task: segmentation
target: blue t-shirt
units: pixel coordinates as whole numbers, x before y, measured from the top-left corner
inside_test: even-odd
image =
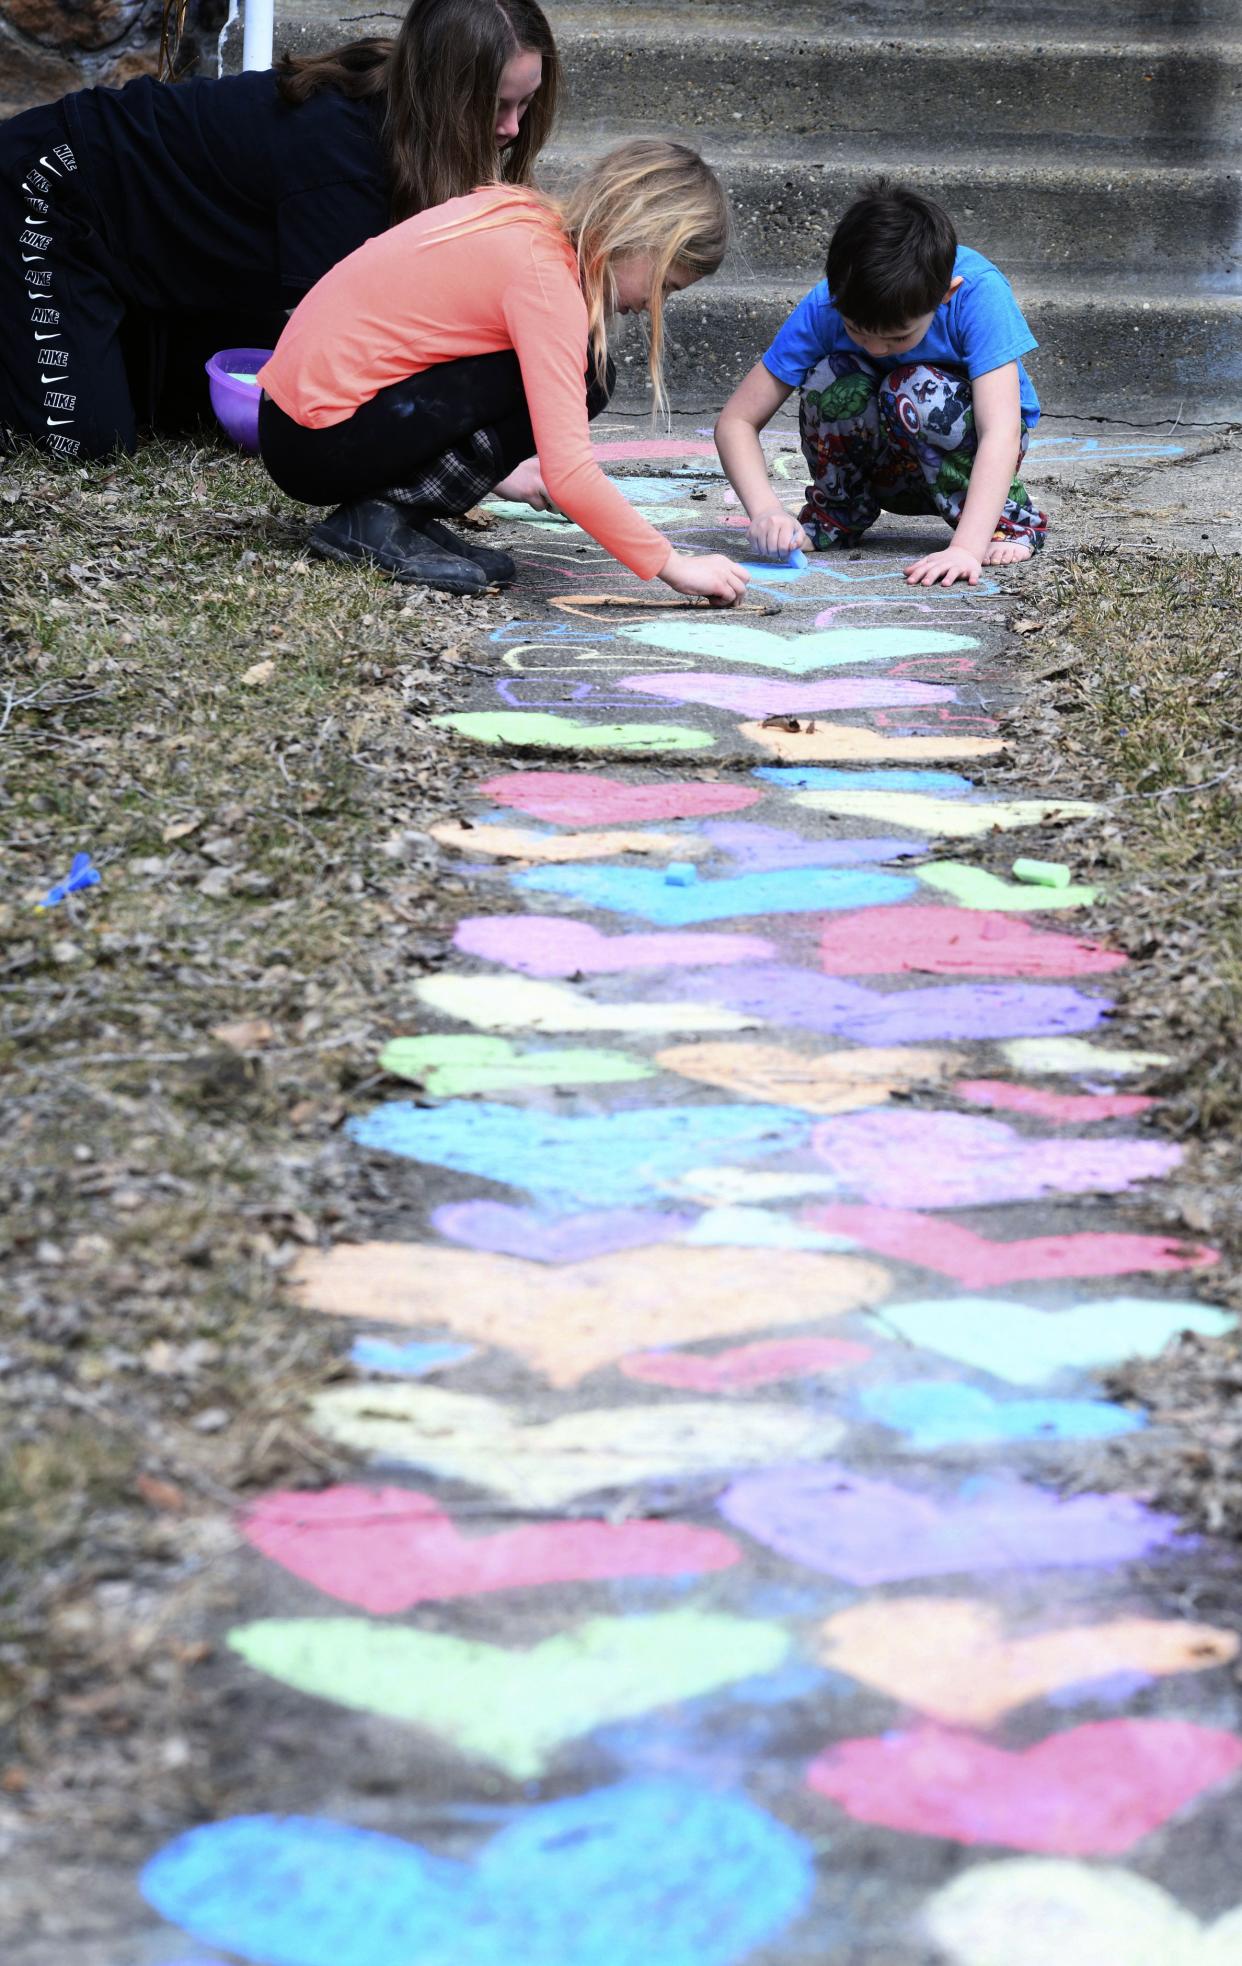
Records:
[[[830,297],[827,280],[821,280],[794,310],[762,358],[764,365],[777,380],[799,389],[820,362],[840,355],[854,359],[832,364],[834,373],[845,373],[860,357],[886,372],[893,367],[921,362],[963,369],[972,380],[1017,359],[1021,410],[1026,425],[1033,426],[1040,416],[1039,398],[1019,357],[1038,347],[1002,271],[970,247],[958,246],[953,273],[962,283],[937,309],[927,334],[909,351],[882,357],[866,356],[850,338]]]

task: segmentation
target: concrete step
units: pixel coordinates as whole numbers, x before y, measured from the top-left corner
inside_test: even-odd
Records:
[[[1242,297],[1186,295],[1178,285],[1118,275],[1098,283],[1014,277],[1016,293],[1040,345],[1029,364],[1045,410],[1140,420],[1157,411],[1166,415],[1179,406],[1189,422],[1233,415],[1242,401]],[[794,284],[776,280],[732,281],[720,278],[700,284],[669,306],[667,377],[678,407],[717,407],[762,353],[810,281]],[[633,327],[616,346],[627,403],[642,400],[643,352]]]
[[[692,137],[736,123],[753,139],[817,139],[823,132],[966,142],[995,147],[1034,129],[1050,150],[1107,140],[1131,155],[1143,155],[1152,143],[1182,155],[1242,148],[1242,43],[1200,36],[1185,42],[1002,34],[915,33],[885,42],[765,19],[762,28],[713,11],[683,24],[664,16],[636,23],[620,13],[601,26],[597,17],[557,12],[555,25],[570,84],[566,135],[577,126],[624,123],[632,133],[678,130]]]
[[[765,146],[703,133],[699,145],[726,185],[735,217],[735,244],[729,269],[739,277],[769,272],[819,278],[833,224],[860,183],[879,169],[910,183],[945,205],[964,240],[1010,271],[1024,267],[1087,274],[1116,268],[1182,276],[1188,291],[1236,291],[1242,275],[1242,166],[1229,156],[1191,165],[1125,164],[1107,154],[1069,163],[1049,161],[1041,144],[1016,161],[1011,151],[942,154],[931,147],[834,139],[829,143],[782,148],[776,158],[762,154]],[[563,181],[589,157],[622,140],[625,131],[596,129],[583,141],[569,135],[551,154],[546,174],[551,183]]]
[[[1095,0],[1045,0],[1029,26],[1033,41],[1049,31],[1095,34],[1110,31],[1147,39],[1192,40],[1211,32],[1237,33],[1238,23],[1237,0],[1127,0],[1122,17],[1102,25],[1100,7]],[[988,15],[978,0],[819,0],[813,12],[816,28],[834,33],[891,35],[911,32],[961,31],[976,39]],[[754,25],[754,0],[664,0],[657,6],[650,0],[612,0],[606,9],[599,9],[599,26],[618,21],[644,27],[683,23],[689,26],[706,16],[731,18],[744,25]],[[764,21],[808,27],[806,0],[766,0]],[[571,10],[581,18],[586,10],[557,0],[545,0],[545,10],[554,24]]]

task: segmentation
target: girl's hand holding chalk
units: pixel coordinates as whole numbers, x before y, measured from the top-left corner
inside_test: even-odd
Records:
[[[687,556],[672,549],[658,577],[680,594],[708,598],[715,606],[731,606],[743,597],[750,577],[742,567],[721,554]]]
[[[809,547],[812,543],[799,522],[781,506],[775,506],[769,510],[753,516],[747,533],[747,543],[754,557],[773,560],[786,560],[793,552]]]

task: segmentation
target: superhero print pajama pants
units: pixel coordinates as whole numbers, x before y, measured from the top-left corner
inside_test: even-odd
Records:
[[[962,514],[977,446],[970,380],[961,373],[922,364],[899,366],[882,373],[862,359],[842,371],[840,355],[827,358],[807,377],[800,398],[800,441],[812,478],[800,519],[818,549],[856,543],[884,510],[902,514],[939,514],[954,529]],[[1028,542],[1034,552],[1044,546],[1047,516],[1035,509],[1022,482],[1015,475],[993,537]],[[1016,465],[1024,457],[1030,433],[1024,423]]]

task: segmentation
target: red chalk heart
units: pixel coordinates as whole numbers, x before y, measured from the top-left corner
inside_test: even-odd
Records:
[[[1140,1094],[1064,1094],[998,1080],[960,1080],[951,1088],[956,1097],[968,1103],[990,1109],[1018,1112],[1059,1124],[1091,1124],[1111,1119],[1137,1116],[1157,1103],[1153,1097]]]
[[[764,1341],[736,1347],[709,1357],[683,1352],[656,1352],[636,1354],[622,1360],[620,1368],[625,1375],[638,1381],[705,1393],[725,1393],[841,1369],[863,1362],[871,1355],[868,1347],[848,1341],[813,1338]]]
[[[1007,1242],[993,1241],[967,1228],[929,1214],[875,1206],[832,1205],[807,1209],[803,1220],[817,1228],[847,1236],[866,1250],[946,1275],[969,1288],[999,1287],[1019,1280],[1118,1276],[1138,1272],[1175,1272],[1208,1265],[1219,1259],[1217,1250],[1167,1237],[1116,1233],[1084,1233],[1037,1237]]]
[[[1109,972],[1126,963],[1125,956],[1067,934],[1037,929],[1005,913],[936,906],[881,907],[836,917],[825,927],[821,941],[821,965],[829,975],[884,975],[913,972],[977,976],[1073,976]]]
[[[501,805],[520,810],[549,823],[590,826],[598,824],[655,821],[709,816],[747,809],[765,795],[757,789],[698,781],[665,781],[642,785],[583,772],[531,771],[501,775],[487,780],[479,789]]]
[[[808,1786],[837,1802],[852,1818],[910,1834],[944,1837],[966,1845],[992,1844],[1062,1856],[1120,1855],[1242,1766],[1242,1742],[1226,1732],[1177,1721],[1118,1719],[1085,1725],[1054,1736],[1021,1753],[1004,1752],[968,1734],[933,1727],[843,1742],[827,1749],[808,1769]]]
[[[412,1489],[339,1486],[318,1493],[276,1492],[264,1497],[242,1517],[241,1530],[254,1547],[297,1577],[336,1598],[372,1614],[401,1612],[419,1603],[498,1590],[627,1577],[675,1576],[727,1569],[739,1559],[736,1545],[723,1534],[672,1523],[638,1522],[615,1524],[586,1520],[541,1523],[489,1536],[464,1537],[431,1497]]]

